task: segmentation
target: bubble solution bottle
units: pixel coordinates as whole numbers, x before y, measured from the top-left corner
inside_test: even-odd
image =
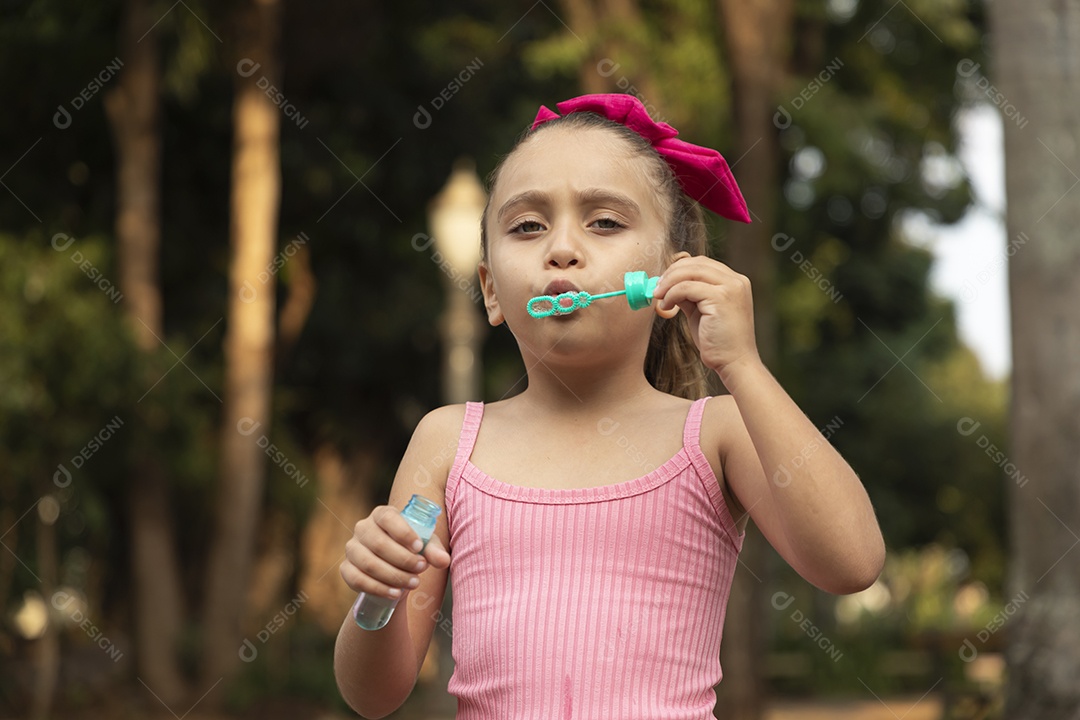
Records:
[[[366,630],[378,630],[388,623],[400,598],[390,599],[361,592],[353,606],[354,619],[359,627]],[[425,547],[433,533],[441,507],[420,495],[414,494],[402,512],[401,515],[418,534]]]

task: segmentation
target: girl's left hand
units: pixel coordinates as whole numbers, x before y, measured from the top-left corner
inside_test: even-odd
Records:
[[[755,339],[751,285],[748,279],[720,262],[704,256],[681,255],[663,273],[653,295],[656,311],[667,316],[667,311],[676,307],[687,316],[691,333],[704,364],[724,377],[726,371],[736,362],[760,362]]]

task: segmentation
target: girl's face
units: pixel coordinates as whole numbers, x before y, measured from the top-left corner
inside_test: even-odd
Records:
[[[568,315],[534,320],[525,310],[528,300],[539,295],[555,295],[570,290],[585,290],[592,294],[622,289],[624,272],[642,270],[658,275],[670,260],[667,239],[667,209],[661,206],[646,159],[633,157],[624,140],[601,128],[551,128],[523,143],[503,165],[491,198],[487,220],[487,258],[479,270],[490,323],[496,325],[506,322],[520,342],[530,337],[544,347],[544,339],[554,340],[584,333],[612,339],[612,330],[640,331],[646,346],[654,312],[631,310],[622,296],[604,300]]]

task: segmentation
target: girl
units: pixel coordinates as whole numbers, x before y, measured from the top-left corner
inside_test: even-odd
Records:
[[[447,690],[458,698],[458,720],[712,719],[725,607],[748,516],[801,576],[829,593],[855,593],[875,582],[884,561],[884,546],[871,505],[859,479],[766,370],[755,348],[750,282],[708,256],[699,202],[731,219],[749,221],[742,197],[720,154],[677,140],[674,128],[652,120],[632,95],[592,95],[558,104],[562,117],[546,108],[495,172],[482,224],[483,258],[479,271],[489,323],[510,327],[527,368],[528,388],[510,400],[439,408],[422,419],[400,464],[388,502],[355,525],[340,572],[351,590],[405,600],[383,629],[365,632],[347,616],[336,641],[335,672],[343,697],[362,717],[380,718],[399,708],[413,688],[436,625],[449,574],[454,586],[453,622],[438,625],[452,636],[455,669]],[[525,311],[530,298],[576,290],[598,292],[619,288],[625,271],[660,275],[651,310],[635,311],[617,297],[569,314],[536,319]],[[426,549],[398,511],[417,492],[446,508]],[[730,395],[705,398],[705,370],[718,374]]]

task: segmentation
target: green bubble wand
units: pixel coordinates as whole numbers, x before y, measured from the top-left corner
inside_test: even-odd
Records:
[[[649,277],[645,271],[631,271],[624,274],[624,289],[616,291],[594,295],[584,291],[568,291],[554,296],[550,295],[536,296],[527,302],[527,312],[534,318],[541,318],[566,315],[580,309],[588,307],[596,300],[625,295],[631,309],[638,310],[649,306],[660,277]]]

